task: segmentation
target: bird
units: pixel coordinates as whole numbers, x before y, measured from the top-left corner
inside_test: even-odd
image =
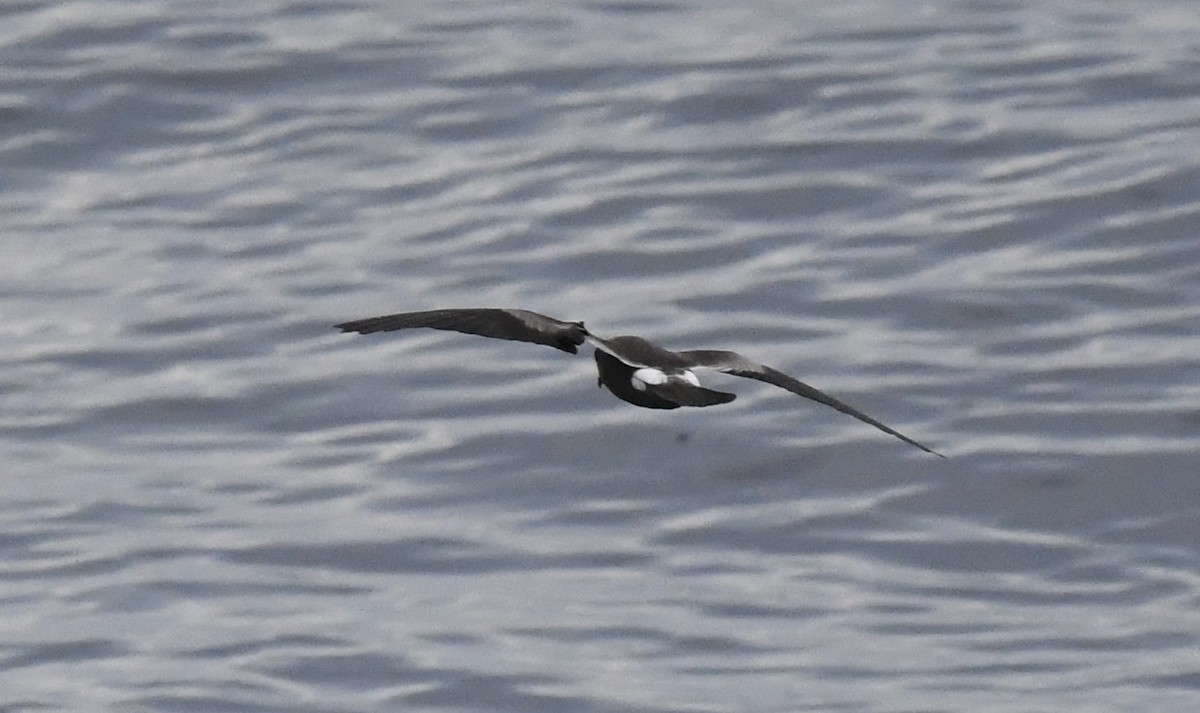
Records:
[[[731,351],[709,349],[672,351],[638,336],[600,337],[587,329],[583,321],[564,321],[528,310],[511,308],[454,308],[400,313],[347,321],[334,326],[344,333],[368,334],[406,329],[427,328],[544,345],[572,354],[586,343],[593,347],[598,374],[597,387],[605,387],[619,399],[644,408],[669,409],[712,406],[732,402],[736,394],[703,387],[694,370],[707,369],[765,382],[839,411],[926,452],[944,458],[942,454],[888,426],[863,412],[787,374]]]

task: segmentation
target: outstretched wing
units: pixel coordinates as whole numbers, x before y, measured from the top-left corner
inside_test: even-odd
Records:
[[[355,332],[363,334],[412,328],[428,328],[451,331],[488,337],[548,345],[574,355],[579,345],[584,342],[588,334],[582,322],[566,322],[533,312],[519,309],[470,308],[466,309],[447,309],[395,314],[350,321],[335,326],[344,332]]]
[[[678,353],[696,367],[707,367],[738,376],[754,379],[780,387],[790,392],[825,405],[855,418],[927,452],[941,457],[945,456],[908,437],[849,405],[842,402],[819,390],[773,368],[756,363],[735,352],[716,350],[691,350]]]

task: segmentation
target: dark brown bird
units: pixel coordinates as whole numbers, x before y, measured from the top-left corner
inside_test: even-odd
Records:
[[[620,336],[609,339],[600,338],[586,329],[583,322],[566,322],[523,309],[471,308],[409,312],[351,321],[335,325],[342,331],[366,334],[412,328],[431,328],[502,339],[547,345],[572,354],[585,342],[592,344],[599,374],[598,383],[622,400],[646,408],[673,409],[685,406],[701,407],[727,403],[735,399],[735,394],[704,388],[692,369],[707,368],[768,383],[840,411],[931,454],[944,456],[858,410],[788,375],[731,351],[710,350],[670,351],[637,336]]]

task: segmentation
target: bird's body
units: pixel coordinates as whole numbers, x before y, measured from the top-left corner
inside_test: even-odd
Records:
[[[646,408],[678,408],[682,406],[712,406],[733,401],[734,395],[701,387],[699,378],[678,359],[676,353],[655,346],[641,337],[621,336],[608,339],[605,346],[631,346],[631,352],[642,355],[642,359],[627,360],[614,354],[598,346],[593,354],[599,376],[598,383],[612,392],[618,399]],[[646,359],[650,354],[660,359]]]
[[[706,368],[765,382],[836,409],[929,453],[940,454],[848,405],[779,371],[752,361],[734,352],[713,350],[670,351],[638,336],[621,336],[605,339],[591,333],[582,322],[568,322],[522,309],[471,308],[402,313],[346,322],[335,326],[345,332],[370,333],[412,328],[430,328],[546,345],[574,355],[585,341],[593,345],[599,384],[624,401],[646,408],[673,409],[686,406],[701,407],[727,403],[735,399],[735,394],[707,389],[701,385],[693,369]]]

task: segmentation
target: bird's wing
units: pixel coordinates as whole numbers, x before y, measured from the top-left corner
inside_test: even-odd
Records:
[[[734,375],[754,379],[780,387],[792,393],[820,403],[851,416],[922,450],[940,457],[945,456],[910,438],[849,405],[836,399],[821,391],[771,367],[759,364],[735,352],[716,350],[693,350],[679,352],[680,356],[691,362],[693,366],[710,368]]]
[[[588,332],[585,339],[598,350],[633,368],[641,368],[645,367],[675,369],[687,368],[689,364],[679,354],[661,347],[643,338],[627,335],[604,339]]]
[[[615,345],[612,340],[600,338],[596,335],[589,333],[586,337],[586,341],[591,344],[594,348],[633,368],[641,368],[649,365],[644,360],[633,358]]]
[[[565,322],[537,313],[520,309],[470,308],[466,309],[448,309],[402,313],[349,321],[335,326],[344,332],[355,332],[363,334],[412,328],[431,328],[495,338],[543,344],[574,354],[587,337],[588,333],[582,322]]]

